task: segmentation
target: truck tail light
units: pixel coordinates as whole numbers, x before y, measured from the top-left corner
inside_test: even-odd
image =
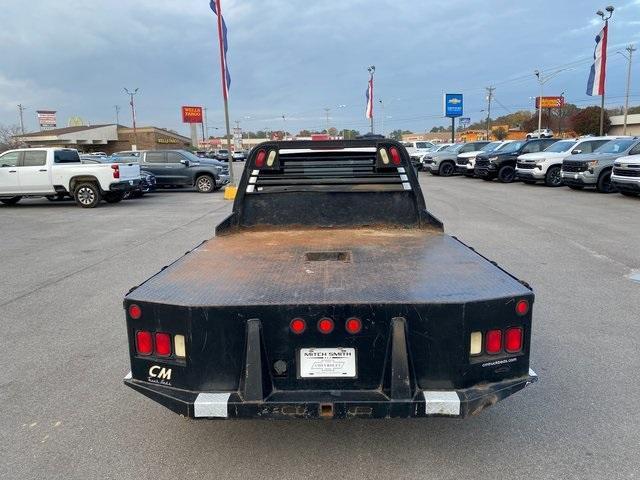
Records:
[[[171,353],[171,338],[170,334],[166,333],[155,333],[155,351],[158,356],[169,356]]]
[[[393,147],[389,148],[389,152],[391,156],[392,163],[395,165],[400,165],[401,161],[400,153],[399,152],[397,148]]]
[[[113,170],[113,178],[115,179],[119,179],[120,177],[120,168],[118,164],[112,164],[111,167]]]
[[[299,318],[294,318],[290,323],[290,329],[293,333],[298,335],[303,333],[306,329],[306,323],[303,319]]]
[[[318,330],[322,333],[324,334],[328,334],[332,332],[334,328],[334,323],[332,319],[328,318],[323,318],[318,321],[317,326]]]
[[[255,166],[259,168],[263,167],[265,163],[266,155],[267,155],[265,150],[260,150],[257,154],[255,162]]]
[[[523,331],[521,327],[514,327],[506,330],[505,335],[505,350],[509,353],[514,353],[518,352],[522,349],[522,345]]]
[[[131,304],[133,305],[130,305],[128,310],[129,314],[132,319],[136,320],[140,319],[142,315],[142,311],[140,307],[135,304]]]
[[[519,316],[523,316],[527,314],[529,311],[529,302],[524,299],[520,299],[516,304],[516,312]]]
[[[176,357],[186,358],[186,352],[185,337],[182,335],[175,335],[174,338],[174,352]]]
[[[481,353],[482,349],[482,332],[477,331],[471,333],[470,342],[470,355],[477,355]]]
[[[136,331],[136,350],[138,354],[143,355],[151,355],[153,348],[152,334],[148,331]]]
[[[355,334],[359,333],[362,329],[362,322],[359,318],[353,317],[347,320],[345,324],[345,328],[347,332],[351,334]]]
[[[502,348],[502,330],[489,330],[486,334],[485,346],[487,354],[496,354],[500,352]]]

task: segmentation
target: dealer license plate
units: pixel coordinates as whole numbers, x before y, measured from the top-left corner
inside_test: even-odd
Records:
[[[308,348],[304,349],[300,349],[300,378],[355,378],[357,373],[356,370],[356,352],[354,348]]]

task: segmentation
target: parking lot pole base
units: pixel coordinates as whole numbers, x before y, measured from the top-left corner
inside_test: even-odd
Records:
[[[224,189],[224,199],[227,200],[234,200],[237,192],[237,187],[234,185],[227,185]]]

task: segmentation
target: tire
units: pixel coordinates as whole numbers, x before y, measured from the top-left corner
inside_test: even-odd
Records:
[[[611,170],[604,172],[600,174],[596,187],[596,190],[601,193],[613,193],[618,190],[611,184]]]
[[[570,189],[577,190],[583,190],[584,188],[584,186],[580,185],[568,185]]]
[[[440,176],[447,177],[452,176],[455,172],[455,165],[451,162],[446,161],[441,163],[440,167],[438,172]]]
[[[498,180],[502,183],[512,183],[515,178],[515,171],[514,167],[509,165],[504,165],[506,166],[501,167],[498,173]]]
[[[0,199],[0,202],[6,205],[11,206],[16,205],[22,198],[22,196],[14,196],[16,197],[6,198]]]
[[[530,140],[532,137],[529,135],[527,135],[526,138],[528,140]]]
[[[640,194],[636,192],[624,191],[620,191],[621,194],[627,196],[632,197],[636,197]]]
[[[548,168],[545,178],[545,184],[550,187],[559,187],[563,185],[561,173],[561,168],[559,165],[555,165]]]
[[[102,198],[102,195],[99,188],[95,183],[88,182],[84,182],[77,185],[74,190],[74,199],[77,205],[83,208],[94,208],[98,206]]]
[[[111,204],[118,203],[123,200],[125,196],[123,193],[119,192],[106,192],[104,196],[104,199],[106,202]]]
[[[215,180],[209,175],[201,175],[196,178],[195,183],[196,188],[199,193],[210,193],[214,191],[216,186]]]

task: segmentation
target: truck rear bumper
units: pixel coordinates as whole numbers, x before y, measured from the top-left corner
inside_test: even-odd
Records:
[[[496,382],[479,384],[466,389],[417,391],[411,400],[393,400],[379,390],[362,391],[274,391],[263,401],[244,401],[238,392],[197,392],[182,390],[133,379],[130,374],[123,380],[126,385],[177,413],[190,418],[229,419],[288,419],[292,418],[307,419],[323,418],[334,419],[365,418],[402,418],[440,416],[464,418],[475,414],[537,381],[537,376],[531,368],[527,376]]]

